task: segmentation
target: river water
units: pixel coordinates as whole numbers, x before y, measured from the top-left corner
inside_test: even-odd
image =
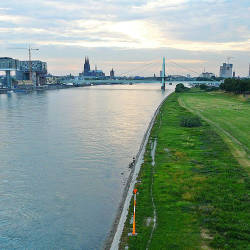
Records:
[[[115,217],[125,183],[129,173],[128,165],[139,149],[143,136],[154,112],[168,91],[162,92],[159,84],[150,84],[96,86],[39,92],[28,94],[18,94],[0,95],[0,249],[100,249],[108,235]]]

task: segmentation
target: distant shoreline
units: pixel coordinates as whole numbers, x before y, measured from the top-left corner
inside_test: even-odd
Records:
[[[130,85],[137,84],[150,83],[161,84],[161,82],[156,80],[155,81],[151,80],[130,80],[122,81],[124,80],[114,81],[101,80],[99,81],[92,81],[94,82],[89,81],[89,83],[85,84],[79,83],[78,85],[67,85],[67,83],[63,83],[53,84],[49,84],[40,86],[26,85],[20,85],[19,87],[10,89],[11,88],[6,88],[0,87],[0,94],[7,94],[10,92],[21,93],[21,92],[25,93],[37,91],[57,90],[60,89],[77,88],[95,86],[103,86],[108,85],[106,86],[115,85]],[[189,84],[198,84],[205,83],[204,81],[188,81],[175,80],[171,81],[166,81],[176,83],[181,82],[179,83],[185,82]],[[210,81],[206,82],[208,84],[214,85],[215,84],[219,84],[219,82],[213,82]],[[68,84],[70,84],[70,82],[68,82]]]
[[[154,83],[158,84],[158,82],[152,82],[134,81],[130,81],[128,82],[95,82],[88,84],[71,85],[63,84],[51,84],[39,86],[27,85],[22,85],[16,88],[11,88],[13,89],[7,88],[0,88],[0,94],[7,94],[13,91],[15,93],[25,93],[39,91],[55,90],[73,88],[78,88],[96,86],[103,86],[108,85],[106,86],[115,85],[128,85],[140,83]]]

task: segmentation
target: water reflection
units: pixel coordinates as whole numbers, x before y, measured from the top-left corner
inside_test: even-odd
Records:
[[[164,97],[166,93],[161,92],[159,84],[143,84],[137,85],[97,86],[82,88],[24,94],[0,95],[0,202],[1,206],[0,215],[0,247],[6,249],[20,248],[35,249],[99,249],[105,239],[112,224],[120,199],[125,181],[129,173],[128,164],[139,149],[141,140],[154,111]]]

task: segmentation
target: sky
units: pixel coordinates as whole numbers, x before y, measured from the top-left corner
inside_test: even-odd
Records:
[[[204,71],[212,72],[218,75],[219,71],[219,66],[229,58],[230,63],[234,64],[235,75],[247,76],[250,59],[250,0],[245,0],[20,0],[0,1],[0,57],[7,56],[27,61],[29,51],[15,48],[26,48],[30,45],[40,50],[32,53],[32,59],[48,62],[48,72],[58,75],[72,74],[76,75],[83,70],[84,57],[88,55],[92,69],[96,66],[107,74],[113,67],[116,75],[141,75],[146,76],[159,75],[163,55],[166,59],[167,74],[178,74],[195,76]]]

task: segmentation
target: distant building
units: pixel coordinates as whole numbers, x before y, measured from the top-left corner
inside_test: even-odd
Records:
[[[136,76],[131,79],[137,80],[141,80],[145,79],[145,77],[137,76]]]
[[[204,72],[199,76],[204,78],[211,79],[213,77],[214,77],[216,76],[212,73],[208,72]]]
[[[6,76],[2,81],[4,86],[10,88],[12,87],[12,82],[11,71],[15,71],[19,69],[20,68],[20,64],[19,60],[13,59],[14,58],[4,57],[0,57],[0,71],[5,71]]]
[[[232,78],[232,72],[233,64],[222,63],[224,64],[221,66],[220,67],[220,77],[227,78]]]
[[[102,70],[98,70],[97,69],[93,70],[90,70],[88,76],[95,77],[104,77],[105,75]]]
[[[4,57],[0,57],[0,70],[3,71],[14,70],[14,71],[20,67],[19,60],[13,59],[14,58]]]
[[[84,68],[83,72],[78,75],[81,77],[83,76],[88,77],[104,77],[105,75],[102,70],[97,70],[97,67],[95,67],[95,70],[91,70],[90,68],[90,64],[89,59],[88,57],[85,57]]]
[[[187,77],[180,75],[169,75],[168,78],[169,80],[174,81],[184,81],[188,79]]]
[[[115,73],[112,67],[112,70],[110,72],[110,78],[113,79],[114,79]]]
[[[85,57],[84,69],[83,74],[84,76],[88,76],[89,75],[90,67],[89,58],[87,57],[88,58]]]
[[[35,61],[31,61],[32,82],[32,83],[37,86],[38,86],[46,84],[47,66],[47,64],[48,63],[37,60],[33,60]],[[20,69],[16,71],[16,79],[19,81],[24,81],[31,80],[30,77],[30,61],[20,61]]]
[[[4,83],[5,76],[1,75],[0,76],[0,88]]]
[[[23,84],[25,82],[29,81],[30,83],[28,84],[33,84],[37,86],[41,85],[46,84],[47,67],[47,63],[45,62],[39,61],[37,60],[31,61],[31,65],[30,65],[30,61],[21,61],[7,57],[4,57],[0,58],[0,70],[6,71],[6,84],[8,87],[12,87],[12,78],[10,74],[11,70],[16,72],[16,80],[21,82],[19,83]],[[31,66],[32,79],[30,79],[30,66]]]

